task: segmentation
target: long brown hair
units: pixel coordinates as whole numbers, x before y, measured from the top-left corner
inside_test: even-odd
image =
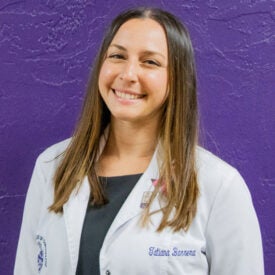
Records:
[[[165,207],[161,209],[163,216],[157,231],[161,231],[169,225],[175,231],[183,229],[188,229],[196,213],[198,194],[198,188],[195,165],[195,150],[197,142],[197,110],[196,77],[192,44],[187,30],[177,18],[168,12],[155,8],[135,8],[122,13],[115,18],[107,31],[92,71],[80,119],[70,144],[64,153],[54,178],[54,201],[49,210],[56,212],[62,212],[63,205],[68,199],[72,191],[80,184],[84,177],[87,175],[91,189],[90,203],[97,205],[105,204],[107,199],[95,171],[96,162],[99,151],[99,144],[100,138],[110,121],[110,113],[100,95],[98,85],[99,73],[108,48],[115,35],[122,24],[133,18],[149,18],[154,20],[162,26],[166,34],[168,46],[169,93],[163,110],[162,125],[159,135],[160,151],[162,162],[160,168],[160,178],[151,198],[149,205],[144,211],[142,221],[143,226],[147,223],[150,216],[150,204],[165,185],[165,192],[164,196],[167,203]],[[175,209],[174,216],[170,217]]]

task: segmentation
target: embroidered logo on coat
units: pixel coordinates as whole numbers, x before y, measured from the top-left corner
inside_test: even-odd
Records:
[[[43,267],[47,267],[47,247],[45,239],[40,235],[37,235],[36,237],[36,241],[38,245],[39,249],[38,256],[37,254],[37,259],[38,271],[40,272]]]

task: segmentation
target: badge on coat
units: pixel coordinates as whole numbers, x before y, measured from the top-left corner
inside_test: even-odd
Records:
[[[142,198],[140,206],[140,208],[144,209],[148,206],[152,192],[150,191],[146,191],[145,193],[144,191]]]

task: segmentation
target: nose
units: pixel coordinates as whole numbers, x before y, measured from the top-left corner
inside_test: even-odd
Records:
[[[138,62],[137,62],[133,60],[128,60],[124,65],[121,71],[120,75],[120,79],[126,81],[133,83],[137,81],[138,79],[138,74],[139,66]]]

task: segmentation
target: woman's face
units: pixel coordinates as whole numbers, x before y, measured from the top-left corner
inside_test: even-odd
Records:
[[[159,120],[161,108],[167,98],[168,76],[168,52],[166,36],[164,31],[161,25],[152,19],[131,19],[123,24],[117,32],[112,41],[107,51],[106,57],[101,68],[99,78],[99,87],[100,93],[111,113],[113,119],[134,122],[146,122]]]

